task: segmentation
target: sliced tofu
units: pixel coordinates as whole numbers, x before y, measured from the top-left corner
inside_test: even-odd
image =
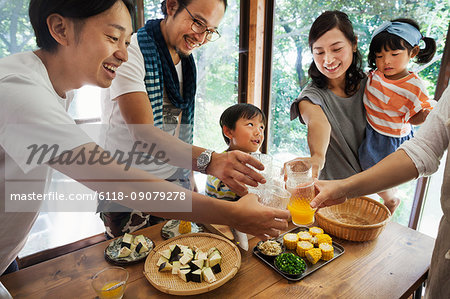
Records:
[[[190,280],[190,269],[185,269],[181,270],[181,268],[179,272],[179,277],[185,281],[185,282],[189,282]]]
[[[207,260],[208,256],[206,252],[200,251],[196,253],[195,258],[197,260]]]
[[[149,251],[148,247],[145,245],[141,243],[139,243],[136,247],[136,252],[140,254],[144,253],[145,252]]]
[[[182,264],[178,261],[174,261],[172,265],[172,274],[177,275],[179,272],[181,265]]]
[[[205,268],[203,268],[202,273],[203,278],[205,282],[211,283],[215,282],[217,280],[211,268],[207,267]]]
[[[132,244],[133,240],[133,235],[126,233],[125,233],[122,240],[123,243]]]
[[[118,257],[119,258],[126,257],[130,255],[132,251],[127,247],[122,247],[119,252]]]
[[[216,265],[216,264],[220,264],[221,260],[221,258],[220,254],[216,253],[217,254],[214,254],[208,259],[209,263],[209,267],[212,267]]]
[[[159,267],[162,263],[167,262],[167,263],[169,262],[168,259],[162,256],[160,256],[159,260],[158,260],[156,265]]]
[[[170,249],[165,249],[167,250],[164,250],[160,252],[159,252],[161,256],[163,256],[169,260],[170,260],[171,257],[171,253]]]
[[[159,270],[160,272],[167,271],[172,271],[173,267],[169,262],[165,262],[163,263],[159,266]]]
[[[200,269],[202,269],[204,265],[204,260],[192,260],[191,263],[195,265]]]
[[[148,247],[148,244],[144,236],[145,235],[139,235],[135,237],[133,243],[137,245],[140,243],[141,243],[146,246]]]
[[[193,255],[185,254],[179,259],[181,260],[179,260],[182,265],[186,265],[187,264],[193,259]]]

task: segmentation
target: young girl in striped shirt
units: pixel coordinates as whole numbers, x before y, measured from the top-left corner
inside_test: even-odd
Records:
[[[425,63],[430,62],[436,51],[436,42],[431,38],[422,36],[419,25],[412,19],[397,19],[390,22],[385,22],[373,33],[368,56],[370,71],[363,99],[367,118],[366,136],[358,151],[361,166],[363,170],[370,168],[385,157],[393,152],[405,141],[413,137],[413,130],[411,125],[418,125],[424,122],[432,107],[432,102],[427,95],[426,89],[422,82],[417,75],[407,69],[410,59],[417,57],[417,63]],[[384,203],[389,209],[393,213],[400,203],[400,199],[396,198],[394,189],[389,189],[378,194],[384,199]],[[422,39],[425,43],[425,48],[420,49],[418,44]]]

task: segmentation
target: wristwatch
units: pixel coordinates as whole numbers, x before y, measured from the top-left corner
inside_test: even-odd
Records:
[[[203,152],[197,157],[197,165],[198,171],[204,174],[206,174],[206,169],[209,165],[211,161],[213,150],[210,150],[208,149]]]

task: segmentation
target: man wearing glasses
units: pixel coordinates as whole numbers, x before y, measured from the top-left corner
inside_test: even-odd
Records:
[[[109,125],[104,144],[107,149],[121,149],[125,145],[129,145],[133,140],[127,130],[126,124],[151,124],[189,144],[193,142],[193,128],[196,87],[196,69],[192,51],[205,44],[216,40],[221,37],[217,29],[227,7],[227,0],[164,0],[160,5],[165,18],[161,20],[150,20],[132,37],[128,52],[128,61],[116,70],[116,77],[110,89],[104,92],[102,102],[102,122]],[[130,212],[101,212],[101,217],[105,225],[107,237],[116,237],[156,223],[163,219],[135,211]],[[191,171],[166,165],[136,165],[169,181],[173,181],[187,188],[193,187]],[[206,168],[211,160],[223,154],[214,153],[212,157],[212,151],[205,151],[200,155],[203,162],[196,161],[200,171],[206,173]],[[99,211],[106,208],[101,201]],[[214,171],[208,167],[208,173]]]

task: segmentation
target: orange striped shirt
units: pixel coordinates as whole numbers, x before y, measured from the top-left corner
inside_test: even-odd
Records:
[[[413,73],[399,80],[388,80],[380,71],[376,70],[369,73],[368,79],[363,99],[366,110],[366,114],[367,120],[374,130],[383,135],[394,137],[402,137],[408,135],[411,131],[411,126],[408,120],[423,109],[432,109],[425,87],[420,79]]]

